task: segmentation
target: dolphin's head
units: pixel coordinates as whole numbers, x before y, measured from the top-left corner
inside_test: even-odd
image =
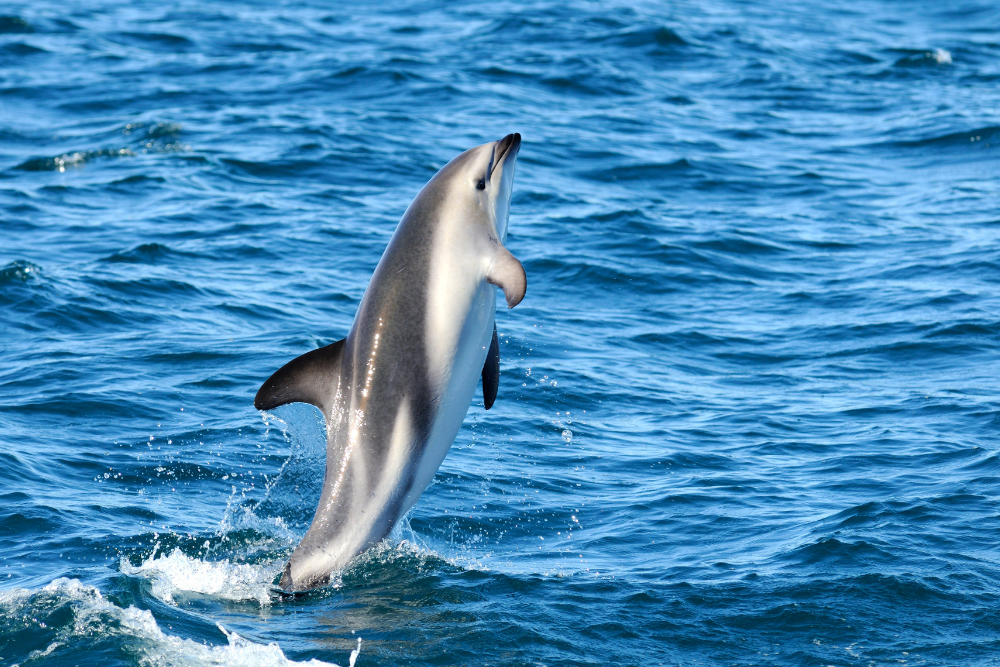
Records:
[[[478,213],[472,217],[479,218],[484,215],[486,223],[492,226],[501,244],[505,241],[516,159],[521,145],[521,136],[517,133],[507,135],[500,140],[481,145],[466,151],[455,158],[439,171],[429,184],[442,189],[451,206],[468,213]]]

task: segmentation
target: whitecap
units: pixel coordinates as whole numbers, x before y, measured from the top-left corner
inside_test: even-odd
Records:
[[[937,64],[950,64],[953,62],[951,53],[944,49],[938,48],[933,52],[928,54],[928,57],[933,58]]]

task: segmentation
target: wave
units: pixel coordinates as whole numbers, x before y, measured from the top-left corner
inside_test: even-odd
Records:
[[[129,148],[121,148],[119,149],[103,149],[72,152],[49,158],[38,158],[29,160],[17,165],[15,169],[32,172],[45,171],[54,171],[65,172],[67,168],[80,167],[96,159],[106,157],[110,158],[117,157],[133,157],[137,154]]]
[[[169,259],[186,256],[191,257],[197,257],[197,255],[176,251],[165,245],[156,242],[142,244],[126,251],[121,251],[107,257],[103,261],[114,263],[143,264],[157,264]]]
[[[0,271],[0,286],[14,281],[23,282],[33,279],[41,274],[41,267],[26,260],[16,260],[3,267]]]
[[[927,148],[931,147],[940,148],[959,148],[965,153],[972,144],[976,147],[995,145],[1000,138],[1000,126],[986,126],[978,128],[912,140],[892,141],[873,144],[869,147]]]
[[[49,53],[46,49],[41,48],[22,42],[13,42],[3,46],[2,50],[7,53],[17,56],[24,56],[33,55],[41,53]]]
[[[951,65],[953,62],[951,52],[938,48],[933,50],[924,50],[910,51],[896,61],[893,66],[896,67],[936,67],[944,65]]]
[[[651,46],[662,47],[685,46],[690,44],[676,32],[666,27],[650,27],[638,29],[625,30],[596,38],[590,41],[605,42],[626,47],[642,47]]]
[[[9,636],[16,631],[19,639],[16,646],[8,644],[4,657],[15,665],[44,658],[53,663],[68,662],[87,652],[112,645],[120,651],[137,659],[139,664],[165,667],[199,665],[233,665],[258,666],[284,665],[337,666],[314,659],[304,663],[290,660],[276,643],[260,644],[228,631],[221,625],[216,626],[228,642],[223,645],[209,645],[164,633],[150,610],[119,606],[104,596],[99,589],[75,579],[59,578],[40,589],[14,589],[0,592],[0,635]],[[360,650],[360,640],[358,647],[351,655],[350,665],[354,665]]]
[[[131,138],[132,145],[118,148],[95,149],[69,152],[52,157],[42,157],[29,159],[15,166],[16,170],[31,172],[52,171],[65,172],[67,168],[78,168],[101,158],[135,157],[140,154],[155,153],[170,153],[186,151],[190,148],[177,139],[183,128],[180,123],[160,122],[155,123],[136,122],[125,124],[121,129],[121,134]]]
[[[155,139],[167,137],[172,137],[178,135],[182,129],[182,125],[178,123],[159,122],[149,126],[146,131],[146,138]]]
[[[34,28],[29,22],[22,18],[17,16],[0,16],[0,34],[28,34],[34,32]]]
[[[149,50],[160,50],[173,53],[178,51],[183,52],[194,47],[194,42],[183,36],[164,33],[138,32],[120,32],[114,38],[118,41]]]

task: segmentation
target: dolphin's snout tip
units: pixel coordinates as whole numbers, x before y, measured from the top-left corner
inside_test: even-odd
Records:
[[[521,135],[515,132],[507,135],[498,141],[497,151],[498,155],[504,155],[509,149],[515,152],[519,149],[521,142]]]
[[[496,142],[494,152],[493,165],[490,170],[491,176],[494,170],[510,156],[516,156],[519,150],[521,142],[521,135],[518,133],[511,133]]]

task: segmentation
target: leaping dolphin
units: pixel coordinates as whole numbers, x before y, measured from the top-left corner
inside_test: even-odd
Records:
[[[477,377],[481,375],[486,410],[493,405],[499,385],[499,350],[495,322],[496,286],[503,290],[509,308],[517,306],[526,292],[526,275],[520,262],[504,247],[515,164],[522,138],[517,134],[464,151],[445,166],[422,188],[402,217],[375,270],[346,338],[298,357],[280,368],[262,385],[255,398],[255,408],[266,411],[291,402],[311,403],[323,411],[327,433],[327,464],[321,497],[312,523],[286,565],[279,584],[285,591],[301,591],[328,584],[332,573],[387,536],[400,517],[412,507],[432,479],[457,434],[475,392]]]

